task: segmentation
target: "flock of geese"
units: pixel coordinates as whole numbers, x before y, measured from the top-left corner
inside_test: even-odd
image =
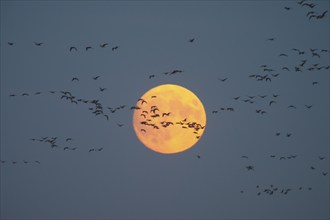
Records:
[[[35,96],[43,94],[57,94],[59,99],[76,105],[81,104],[86,105],[88,110],[96,116],[100,116],[109,122],[111,114],[125,109],[141,111],[139,114],[141,119],[140,124],[146,127],[140,130],[141,133],[147,133],[147,127],[150,127],[155,130],[161,129],[165,129],[171,126],[179,126],[183,129],[190,129],[197,139],[201,138],[199,132],[206,127],[194,121],[190,121],[186,118],[180,121],[168,121],[167,118],[173,112],[163,112],[156,106],[151,106],[148,111],[141,110],[141,106],[147,104],[148,100],[141,99],[137,100],[138,105],[129,106],[125,104],[114,106],[106,106],[97,99],[87,99],[82,97],[78,97],[71,91],[47,91],[45,92],[37,91],[33,93],[25,92],[9,94],[10,97],[22,97]],[[249,74],[247,78],[263,83],[271,83],[280,79],[283,74],[298,74],[305,72],[330,71],[330,64],[321,64],[319,60],[324,56],[329,57],[330,50],[322,48],[310,48],[306,49],[296,48],[289,48],[288,50],[278,54],[278,58],[284,60],[290,57],[296,58],[298,61],[290,66],[284,65],[277,69],[268,64],[261,64],[257,69],[257,73]],[[265,115],[269,113],[266,109],[276,105],[280,100],[280,95],[276,94],[258,94],[256,95],[241,95],[231,98],[236,101],[251,104],[258,105],[254,110],[256,114]],[[51,149],[61,149],[64,151],[75,151],[79,149],[77,146],[71,145],[73,138],[69,137],[64,139],[64,145],[58,145],[58,137],[42,137],[40,138],[31,138],[31,141],[47,144]],[[295,188],[289,188],[276,186],[272,185],[264,187],[256,185],[256,194],[259,196],[263,194],[273,195],[277,194],[286,195],[293,191],[300,191],[304,190],[311,191],[312,187],[307,187],[299,186]],[[315,10],[317,5],[303,0],[298,2],[299,7],[311,9],[305,13],[308,20],[321,20],[327,15],[328,11],[319,11]],[[151,80],[158,76],[171,76],[185,72],[179,68],[161,73],[148,75],[148,79]],[[210,113],[213,115],[225,112],[234,112],[238,109],[231,106],[226,106],[213,109]],[[300,157],[295,154],[293,155],[271,155],[268,157],[281,161],[292,160]],[[294,110],[301,107],[307,110],[311,110],[314,105],[305,103],[300,105],[292,104],[287,105],[288,110]],[[1,164],[40,164],[39,160],[31,161],[22,160],[23,162],[1,160]],[[314,172],[319,171],[321,176],[327,176],[329,171],[318,169],[315,165],[311,165],[308,169]],[[102,147],[91,147],[85,151],[89,153],[101,152],[104,148]],[[275,132],[276,137],[283,136],[289,138],[293,135],[291,132]],[[244,166],[247,172],[254,172],[258,169],[252,164],[248,164]],[[227,83],[231,80],[229,76],[216,79],[221,83]],[[71,46],[67,49],[72,53],[77,52],[79,48],[75,46]],[[105,48],[110,47],[109,43],[100,43],[99,48]],[[79,83],[80,77],[72,77],[71,83]],[[44,46],[44,42],[34,42],[35,47],[40,47]],[[96,48],[91,46],[86,46],[81,50],[88,51]],[[310,82],[312,86],[316,86],[321,83],[315,80]],[[91,78],[91,80],[98,81],[102,76],[98,75]],[[114,45],[111,48],[112,52],[118,50],[120,46]],[[107,87],[98,87],[99,92],[105,92]],[[270,42],[276,42],[276,37],[266,39]],[[293,7],[287,6],[283,8],[288,11],[293,10]],[[196,38],[190,38],[187,43],[194,43]],[[326,156],[318,156],[319,161],[325,160]],[[15,46],[15,42],[8,42],[9,47]],[[248,161],[249,157],[245,155],[240,158]],[[117,122],[115,123],[119,128],[125,125]],[[156,99],[156,96],[152,96],[151,99]],[[245,190],[241,190],[240,193],[245,193]],[[200,154],[196,158],[201,159]],[[163,119],[160,123],[159,118]]]

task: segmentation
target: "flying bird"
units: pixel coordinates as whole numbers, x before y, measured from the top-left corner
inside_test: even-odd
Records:
[[[269,106],[273,105],[271,104],[276,104],[276,101],[273,100],[269,102]]]
[[[70,52],[74,50],[77,51],[77,48],[73,46],[71,46],[69,50]]]
[[[98,89],[102,92],[106,90],[107,88],[98,87],[100,88]]]
[[[44,44],[42,43],[35,42],[33,43],[37,46],[42,46]]]
[[[71,81],[76,81],[74,80],[78,81],[80,80],[76,77],[73,77]]]
[[[249,170],[253,170],[254,172],[254,166],[248,165],[250,166],[246,166],[246,168],[249,172]]]
[[[114,47],[112,47],[112,51],[116,50],[120,47],[116,46]]]
[[[94,48],[90,47],[92,46],[87,46],[86,48],[85,46],[85,50],[87,51]]]
[[[97,80],[100,76],[95,76],[97,77],[93,77],[93,80]]]
[[[154,78],[155,77],[154,73],[153,75],[149,75],[149,79]]]
[[[224,82],[229,78],[222,78],[224,79],[219,78],[217,79],[223,82]]]
[[[14,44],[15,43],[9,42],[8,41],[8,45],[13,46]]]
[[[194,42],[195,38],[191,38],[193,39],[189,39],[190,44],[191,43]]]
[[[109,43],[105,43],[100,45],[101,48],[104,48],[109,45],[107,44]]]

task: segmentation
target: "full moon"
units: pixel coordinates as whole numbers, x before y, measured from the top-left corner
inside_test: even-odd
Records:
[[[187,89],[177,85],[165,84],[153,88],[146,92],[137,102],[136,106],[131,108],[134,108],[133,119],[133,128],[139,140],[148,148],[159,153],[166,154],[172,154],[184,151],[195,145],[200,139],[205,131],[206,121],[206,115],[204,107],[202,103],[194,93]]]

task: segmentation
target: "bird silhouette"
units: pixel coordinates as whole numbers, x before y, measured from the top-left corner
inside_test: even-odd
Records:
[[[305,105],[306,108],[311,109],[313,105]]]
[[[87,51],[94,48],[90,47],[92,46],[87,46],[86,48],[85,46],[85,50]]]
[[[283,8],[289,11],[291,8],[289,7],[285,7]]]
[[[224,79],[219,78],[217,79],[223,82],[224,82],[229,78],[222,78]]]
[[[100,76],[95,76],[97,77],[93,77],[93,80],[97,80]]]
[[[248,171],[253,170],[254,172],[254,166],[248,165],[250,166],[246,166],[246,168]]]
[[[71,81],[76,81],[74,80],[79,81],[79,78],[75,77],[73,77]]]
[[[7,45],[13,46],[15,44],[11,42],[6,42],[9,44]]]
[[[269,102],[269,106],[273,105],[271,104],[276,104],[276,101],[273,100]]]
[[[107,44],[109,43],[105,43],[100,45],[101,48],[104,48],[109,45]]]
[[[195,38],[192,38],[190,39],[189,40],[190,43],[194,42]]]
[[[119,47],[118,46],[114,46],[113,48],[112,46],[112,51],[114,51],[118,49]]]
[[[106,90],[107,88],[98,87],[100,88],[98,89],[102,92]]]
[[[74,50],[77,51],[77,48],[73,46],[71,46],[69,50],[70,52]]]
[[[156,76],[153,74],[151,75],[149,75],[149,79],[154,78]]]
[[[37,46],[42,46],[44,44],[40,42],[41,43],[35,42],[33,43]]]

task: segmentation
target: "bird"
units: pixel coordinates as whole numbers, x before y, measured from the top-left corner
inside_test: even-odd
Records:
[[[100,88],[98,89],[102,92],[106,90],[107,88],[98,87]]]
[[[93,77],[93,80],[97,80],[100,76],[95,76],[97,77]]]
[[[201,157],[200,155],[196,155],[196,156],[199,160]]]
[[[8,42],[7,41],[8,45],[13,46],[15,44],[12,42]]]
[[[273,100],[269,102],[269,106],[273,105],[271,104],[276,104],[276,101]]]
[[[277,131],[276,136],[279,136],[280,134],[280,132],[278,132]]]
[[[86,49],[84,50],[88,51],[90,49],[94,49],[90,46],[88,46],[84,48]]]
[[[71,46],[69,50],[70,52],[74,50],[77,51],[77,48],[73,46]]]
[[[194,42],[195,38],[192,38],[190,39],[189,40],[190,43]]]
[[[37,160],[34,162],[40,164],[40,161]]]
[[[289,7],[284,7],[284,9],[288,10],[292,9]]]
[[[80,80],[76,77],[73,77],[71,81],[75,81],[74,80],[78,81]]]
[[[274,41],[276,39],[274,38],[269,38],[266,40],[270,41]]]
[[[224,79],[219,78],[217,79],[223,82],[224,82],[229,78],[222,78]]]
[[[311,170],[315,170],[315,167],[311,166],[310,167]]]
[[[29,94],[27,93],[23,93],[22,96],[29,96]]]
[[[291,133],[287,133],[286,135],[287,137],[291,137],[293,135]]]
[[[149,75],[149,79],[154,78],[156,76],[153,74],[151,75]]]
[[[37,46],[42,46],[44,44],[40,42],[41,43],[35,42],[33,43]]]
[[[278,56],[283,56],[288,57],[288,55],[284,53],[282,53]]]
[[[322,175],[325,176],[329,173],[326,172],[322,172]]]
[[[71,141],[73,139],[71,138],[66,138],[66,142]]]
[[[139,100],[138,98],[138,102],[141,101],[141,105],[143,105],[145,102],[147,105],[147,101],[145,101],[145,100],[140,98]]]
[[[113,46],[115,47],[112,47],[112,51],[116,50],[120,47],[117,46]]]
[[[310,109],[313,105],[305,105],[306,108]]]
[[[118,128],[119,127],[123,127],[124,125],[125,124],[121,124],[117,123]]]
[[[296,109],[297,108],[293,105],[289,105],[291,106],[288,106],[288,108],[292,108]]]
[[[246,156],[241,156],[241,158],[248,159],[248,157]]]
[[[325,157],[320,156],[318,157],[320,161],[321,160],[325,159]]]
[[[105,44],[100,44],[100,46],[101,48],[105,48],[108,44],[109,43],[103,43]]]
[[[320,83],[316,81],[315,81],[311,83],[313,84],[311,85],[316,85]]]
[[[248,165],[250,166],[246,166],[246,168],[249,172],[249,170],[253,170],[254,172],[254,166]]]
[[[235,97],[232,99],[237,100],[241,97]]]
[[[285,70],[290,71],[288,67],[282,67],[282,70]]]

